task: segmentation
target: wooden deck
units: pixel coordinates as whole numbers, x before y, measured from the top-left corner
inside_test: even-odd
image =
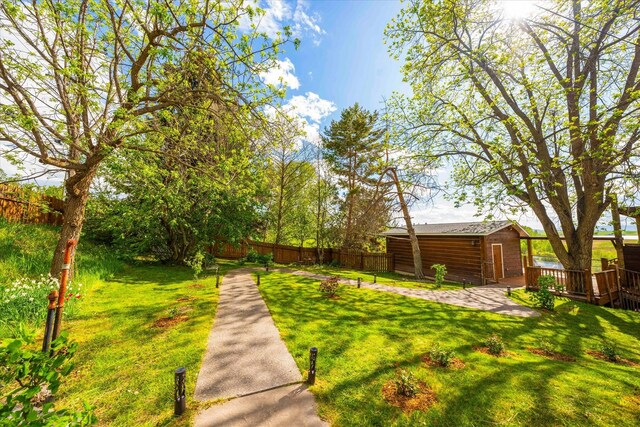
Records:
[[[538,278],[544,275],[553,277],[558,285],[556,294],[580,301],[601,305],[608,305],[612,307],[619,307],[636,311],[640,311],[640,272],[631,271],[620,269],[614,266],[615,268],[592,274],[589,270],[577,271],[538,267],[526,267],[523,278],[526,288],[530,290],[539,290]]]

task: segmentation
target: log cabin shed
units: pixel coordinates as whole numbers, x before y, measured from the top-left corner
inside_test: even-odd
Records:
[[[509,221],[494,221],[492,222],[477,222],[426,224],[418,224],[414,226],[420,247],[423,269],[426,275],[433,276],[434,272],[430,267],[434,264],[444,264],[447,269],[447,280],[465,281],[478,285],[497,282],[504,278],[523,276],[523,269],[520,238],[529,236],[517,223]],[[411,247],[406,229],[394,228],[381,234],[386,237],[386,252],[394,255],[396,271],[414,273],[414,266]]]

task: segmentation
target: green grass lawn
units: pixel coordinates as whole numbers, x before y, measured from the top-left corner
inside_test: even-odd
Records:
[[[462,289],[462,284],[453,282],[445,281],[441,287],[437,288],[434,282],[429,280],[419,281],[413,277],[391,272],[383,272],[377,273],[377,283],[385,285],[403,287],[417,289],[440,290],[455,290]],[[301,270],[309,271],[317,274],[321,274],[331,276],[337,276],[348,279],[357,279],[359,276],[364,281],[373,283],[373,273],[336,267],[324,266],[301,266],[295,268]],[[467,285],[468,288],[473,285]]]
[[[87,292],[78,314],[63,325],[71,338],[80,344],[74,360],[78,367],[61,389],[57,403],[60,407],[81,408],[83,400],[94,406],[100,425],[128,426],[187,425],[196,412],[197,406],[192,397],[218,300],[218,291],[215,287],[215,275],[204,276],[194,282],[190,268],[155,266],[129,266],[115,278],[94,284]],[[173,416],[173,392],[174,370],[182,365],[187,369],[187,390],[189,413],[177,420]],[[153,325],[158,319],[171,317],[182,320],[172,325],[163,327]],[[220,273],[225,272],[232,264],[223,262]]]
[[[464,426],[491,425],[551,426],[564,425],[635,426],[640,424],[640,368],[606,362],[587,355],[586,351],[598,348],[603,338],[614,341],[625,358],[640,362],[640,314],[603,308],[564,300],[559,303],[556,313],[545,313],[537,318],[517,318],[453,306],[438,304],[377,291],[344,287],[338,299],[326,299],[317,292],[317,281],[273,272],[263,274],[260,290],[289,349],[302,371],[308,369],[308,348],[315,346],[319,348],[316,386],[310,387],[317,399],[321,416],[337,426],[407,426],[430,425]],[[400,367],[409,370],[436,392],[438,402],[426,412],[404,413],[382,400],[381,389]],[[466,365],[461,371],[430,367],[420,360],[435,343],[453,349]],[[509,356],[498,358],[473,350],[492,333],[500,334],[507,346]],[[575,362],[553,361],[531,353],[526,348],[538,346],[541,339],[551,341],[556,350],[576,358]],[[523,291],[513,293],[515,299],[529,299]]]

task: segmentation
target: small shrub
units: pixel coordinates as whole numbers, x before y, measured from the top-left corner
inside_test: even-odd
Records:
[[[209,252],[204,252],[204,256],[203,265],[206,268],[208,268],[216,265],[216,261],[217,261],[214,255]]]
[[[604,340],[600,346],[600,352],[610,361],[614,362],[618,362],[621,358],[617,347],[614,343],[610,341]]]
[[[452,350],[448,350],[443,348],[437,345],[430,350],[429,355],[430,359],[434,362],[443,367],[449,367],[454,358],[456,354]]]
[[[319,287],[319,291],[323,294],[328,297],[332,297],[336,295],[338,291],[340,286],[339,281],[339,277],[336,276],[328,278],[320,283]]]
[[[179,313],[179,311],[177,307],[172,307],[172,308],[168,310],[168,318],[171,319],[175,318]]]
[[[273,255],[274,254],[271,253],[263,255],[258,255],[256,262],[262,264],[266,267],[271,266],[273,263]]]
[[[333,260],[327,264],[330,266],[335,268],[340,267],[340,262],[337,260]]]
[[[487,351],[491,354],[497,356],[501,355],[505,350],[505,345],[501,338],[498,335],[494,334],[488,338],[484,341],[484,345],[487,347]]]
[[[64,409],[55,409],[52,402],[38,403],[43,399],[39,395],[44,388],[48,389],[52,396],[56,394],[63,378],[71,373],[73,366],[70,361],[76,351],[77,344],[68,342],[64,332],[52,344],[53,356],[35,349],[35,335],[25,335],[16,339],[7,339],[0,341],[0,384],[9,386],[3,391],[7,392],[0,401],[0,425],[23,426],[87,426],[95,424],[97,420],[90,407],[85,404],[85,411],[73,412]]]
[[[199,276],[203,269],[203,265],[205,256],[201,251],[197,251],[194,256],[186,261],[187,265],[190,266],[193,271],[194,279],[197,280]]]
[[[554,310],[555,306],[555,296],[551,290],[552,287],[556,286],[555,280],[552,276],[545,275],[538,277],[539,290],[531,295],[531,298],[536,306],[552,311]]]
[[[419,389],[419,385],[413,374],[409,371],[402,369],[396,373],[396,377],[394,381],[396,386],[397,394],[408,397],[412,397],[416,395]]]
[[[545,339],[540,339],[539,344],[538,342],[538,347],[543,353],[547,355],[551,355],[555,354],[555,349],[552,343],[549,341]]]
[[[246,257],[242,257],[237,260],[238,265],[243,266],[246,264],[247,260],[247,258]]]
[[[444,282],[445,277],[447,273],[446,266],[443,264],[435,264],[430,267],[435,271],[435,284],[437,288],[440,288]]]
[[[259,262],[259,258],[262,256],[256,252],[252,250],[247,254],[246,259],[246,261],[252,263]]]

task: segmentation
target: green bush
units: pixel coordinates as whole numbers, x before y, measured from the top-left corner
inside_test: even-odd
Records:
[[[246,257],[242,257],[237,260],[238,265],[243,266],[246,264],[247,260],[247,258]]]
[[[259,262],[261,255],[254,251],[254,250],[250,250],[246,256],[246,261],[252,263]]]
[[[432,361],[443,367],[448,367],[451,363],[455,356],[455,354],[452,350],[448,350],[443,348],[436,344],[429,352],[429,356]]]
[[[340,263],[339,261],[334,259],[335,260],[332,260],[327,264],[331,267],[337,268],[340,267]]]
[[[539,290],[531,295],[531,298],[536,306],[552,311],[554,310],[555,306],[555,296],[551,289],[556,286],[555,278],[553,276],[543,275],[538,278]]]
[[[194,279],[197,280],[199,276],[202,271],[205,257],[202,251],[197,251],[193,256],[186,261],[187,265],[193,270]]]
[[[437,288],[440,288],[444,282],[445,277],[447,273],[446,266],[443,264],[435,264],[430,267],[435,271],[435,283]]]
[[[55,409],[53,403],[48,402],[42,403],[42,390],[47,389],[53,397],[58,390],[63,378],[71,373],[73,366],[70,361],[76,351],[77,344],[68,342],[64,333],[52,343],[53,356],[34,349],[35,341],[34,335],[25,334],[17,339],[7,339],[0,341],[0,384],[9,386],[3,392],[9,391],[0,402],[0,425],[7,426],[86,426],[95,424],[97,420],[90,407],[85,404],[85,410],[80,412],[71,412],[65,409]]]
[[[616,362],[620,361],[621,358],[617,347],[614,342],[603,340],[600,346],[600,351],[609,361]]]
[[[412,397],[416,395],[419,389],[419,385],[412,372],[402,369],[396,373],[396,377],[394,381],[396,386],[397,394],[408,397]]]
[[[258,255],[256,262],[264,265],[265,267],[270,266],[273,264],[273,253],[268,253],[270,254]]]
[[[497,334],[493,334],[482,343],[487,347],[488,352],[493,355],[498,356],[504,353],[505,349],[505,345],[501,338]]]
[[[540,339],[538,346],[541,351],[545,354],[547,355],[551,355],[555,354],[555,349],[552,343],[549,341],[545,339]]]
[[[332,297],[336,295],[340,287],[339,281],[339,277],[335,276],[326,279],[320,283],[319,287],[319,291],[323,294],[328,297]]]

